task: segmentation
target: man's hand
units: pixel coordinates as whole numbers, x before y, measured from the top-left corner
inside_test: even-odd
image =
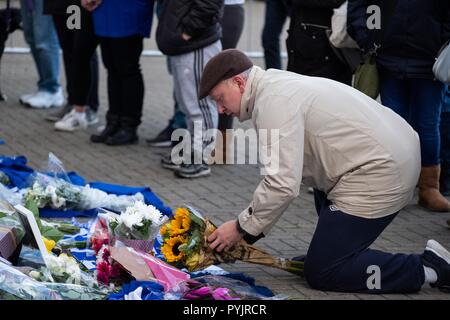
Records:
[[[182,35],[183,40],[188,41],[193,37],[183,32]]]
[[[91,12],[95,10],[102,2],[102,0],[81,0],[81,5],[87,10]]]
[[[210,247],[218,252],[226,251],[232,248],[243,238],[243,234],[238,231],[237,224],[237,220],[233,220],[227,222],[223,224],[217,229],[207,238],[210,243]]]

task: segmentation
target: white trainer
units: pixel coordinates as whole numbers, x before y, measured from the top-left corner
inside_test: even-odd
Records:
[[[65,101],[62,89],[60,89],[55,93],[51,93],[44,91],[40,91],[26,101],[26,105],[27,105],[32,108],[43,109],[54,107],[61,107],[64,105]]]
[[[65,131],[71,132],[80,129],[85,129],[88,127],[88,123],[85,112],[77,112],[73,109],[72,111],[67,114],[60,120],[55,123],[55,128],[56,130]]]
[[[27,102],[34,96],[39,92],[36,92],[34,93],[21,95],[19,99],[19,102],[24,105],[29,103]]]

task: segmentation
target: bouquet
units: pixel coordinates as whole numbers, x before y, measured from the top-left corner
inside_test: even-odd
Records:
[[[161,226],[168,221],[168,217],[163,215],[158,209],[151,205],[147,205],[139,200],[133,206],[129,207],[120,215],[116,215],[111,217],[108,224],[109,226],[111,238],[117,241],[118,240],[126,245],[145,252],[150,252],[153,248],[154,239],[155,239]]]
[[[232,263],[237,260],[278,268],[299,275],[303,275],[303,262],[289,260],[287,259],[276,257],[252,245],[248,244],[243,240],[231,250],[219,253],[211,249],[207,241],[208,236],[213,233],[216,227],[212,222],[204,218],[194,208],[188,207],[186,208],[178,208],[175,212],[174,218],[162,227],[160,231],[163,238],[163,244],[160,250],[164,256],[166,261],[180,268],[187,268],[190,272],[200,270],[214,264],[223,263]]]
[[[47,207],[58,210],[77,210],[82,211],[95,208],[105,207],[115,211],[121,211],[132,205],[137,201],[143,201],[144,197],[141,192],[131,196],[123,195],[120,196],[109,194],[101,190],[96,189],[89,186],[78,186],[59,178],[53,177],[38,173],[35,177],[31,187],[27,189],[22,200],[26,204],[32,202],[39,208],[43,208]]]
[[[50,254],[46,257],[47,267],[43,267],[39,270],[33,270],[28,274],[37,281],[46,282],[51,282],[71,284],[85,286],[101,290],[103,289],[99,285],[95,279],[91,274],[81,270],[80,266],[74,258],[64,253],[57,256]]]
[[[98,289],[94,287],[84,286],[75,284],[43,282],[38,281],[10,265],[0,262],[0,297],[11,299],[42,300],[101,300],[106,299],[108,292],[104,289]],[[38,277],[38,276],[35,272],[31,271],[31,273]]]

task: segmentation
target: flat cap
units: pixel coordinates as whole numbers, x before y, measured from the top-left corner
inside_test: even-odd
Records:
[[[221,81],[232,77],[239,74],[252,67],[253,63],[242,51],[235,49],[226,49],[209,60],[204,69],[203,72],[200,84],[199,95],[199,99],[202,99],[209,95],[210,91]]]

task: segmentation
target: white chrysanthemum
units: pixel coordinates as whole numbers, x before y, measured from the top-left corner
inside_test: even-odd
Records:
[[[136,204],[136,206],[137,210],[143,213],[144,218],[151,221],[153,225],[159,225],[162,219],[162,215],[161,212],[152,205],[147,205],[140,201],[139,200]]]
[[[144,216],[142,212],[136,211],[134,207],[128,207],[125,212],[120,215],[120,221],[126,225],[130,230],[134,227],[132,226],[138,226],[138,227],[143,225],[143,222]]]

